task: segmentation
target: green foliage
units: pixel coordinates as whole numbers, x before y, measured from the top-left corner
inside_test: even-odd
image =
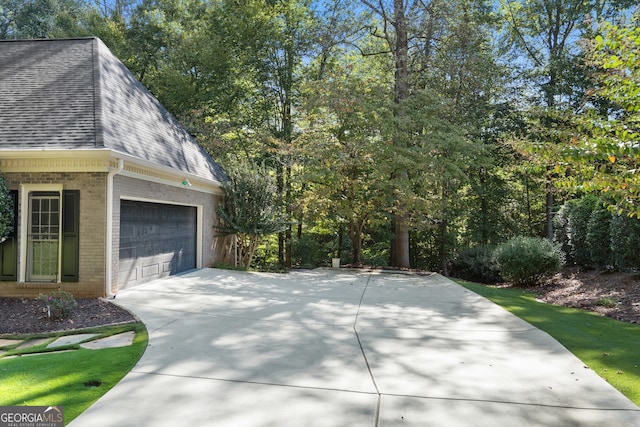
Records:
[[[326,264],[330,258],[330,251],[327,246],[329,242],[320,235],[315,233],[314,234],[308,233],[292,240],[292,265],[301,268],[314,268]]]
[[[13,230],[14,214],[14,208],[13,199],[10,195],[3,177],[0,174],[0,241],[7,237]]]
[[[621,215],[613,215],[610,228],[611,240],[611,252],[614,266],[619,270],[624,271],[640,271],[640,219]]]
[[[217,209],[220,222],[216,227],[217,232],[223,235],[235,235],[237,239],[238,258],[244,267],[249,267],[256,249],[262,237],[282,231],[286,225],[286,220],[279,206],[277,190],[275,183],[264,168],[246,165],[230,173],[229,180],[223,183],[224,199]]]
[[[42,301],[46,304],[47,312],[48,317],[53,320],[61,320],[67,318],[77,306],[77,302],[71,293],[59,289],[46,294],[41,294],[35,299]]]
[[[452,262],[451,275],[454,277],[475,282],[490,284],[502,281],[498,264],[495,255],[496,247],[488,245],[481,245],[462,250],[455,258]]]
[[[304,195],[308,213],[315,217],[323,216],[345,230],[349,236],[352,252],[351,263],[362,264],[362,248],[366,226],[379,222],[384,212],[390,208],[388,182],[392,171],[388,169],[380,130],[391,115],[386,97],[388,89],[384,81],[371,74],[370,70],[354,65],[328,69],[324,72],[326,80],[311,82],[304,86],[305,101],[302,105],[304,132],[297,140],[297,155],[304,159],[304,170],[302,176],[306,181]]]
[[[554,240],[559,246],[565,257],[565,264],[574,264],[573,253],[571,245],[570,216],[570,212],[572,204],[568,203],[564,203],[559,210],[554,218]]]
[[[615,307],[617,302],[613,299],[609,297],[603,297],[598,299],[595,303],[597,305],[609,308]]]
[[[542,279],[555,273],[559,270],[563,263],[563,256],[559,247],[546,239],[529,237],[515,237],[497,248],[495,252],[495,257],[499,266],[501,275],[507,280],[518,285],[534,285],[539,283]]]
[[[587,233],[586,238],[590,256],[590,263],[598,269],[611,269],[613,264],[611,248],[610,227],[612,217],[611,212],[599,202],[592,212],[587,225]]]
[[[386,266],[389,264],[390,256],[390,248],[388,243],[389,239],[378,241],[364,247],[363,250],[363,263],[366,265],[382,266]]]
[[[58,38],[84,36],[88,37],[89,33],[85,25],[87,14],[89,9],[84,2],[75,0],[0,0],[0,39]]]
[[[590,195],[579,199],[575,199],[569,202],[569,214],[568,237],[571,249],[570,257],[576,264],[587,267],[592,266],[591,254],[588,244],[587,236],[589,224],[592,213],[601,202],[597,197]]]
[[[640,108],[637,103],[640,92],[640,47],[640,17],[637,13],[627,25],[622,27],[607,23],[602,24],[599,30],[600,34],[591,40],[587,53],[587,60],[590,66],[597,71],[591,97],[586,105],[591,106],[577,120],[577,136],[574,140],[574,147],[566,153],[565,157],[585,170],[572,184],[601,195],[608,204],[615,209],[616,213],[640,217]]]
[[[566,256],[567,263],[580,265],[587,268],[608,269],[612,268],[622,271],[639,271],[640,267],[640,220],[623,215],[619,215],[606,208],[601,200],[591,195],[565,202],[556,217],[555,240],[561,247]]]

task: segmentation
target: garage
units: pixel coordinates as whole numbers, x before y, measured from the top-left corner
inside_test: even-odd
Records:
[[[120,221],[119,280],[120,289],[133,286],[153,280],[196,268],[196,255],[197,211],[195,207],[125,200],[121,200]]]

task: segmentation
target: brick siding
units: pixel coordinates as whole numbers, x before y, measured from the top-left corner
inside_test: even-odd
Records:
[[[62,184],[64,190],[80,190],[80,202],[79,247],[80,251],[79,276],[79,281],[71,283],[28,283],[0,282],[0,296],[33,297],[41,293],[60,288],[71,292],[78,298],[87,297],[104,296],[105,268],[106,202],[105,198],[107,173],[49,173],[25,172],[23,173],[6,173],[2,175],[10,190],[20,190],[20,184]],[[21,194],[18,194],[18,228],[22,217]],[[18,256],[18,264],[22,263],[20,250]]]

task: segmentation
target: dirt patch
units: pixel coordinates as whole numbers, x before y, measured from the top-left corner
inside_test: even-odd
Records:
[[[630,323],[640,324],[640,274],[634,273],[624,273],[602,272],[571,267],[564,269],[541,285],[526,289],[535,293],[538,299],[547,303],[589,310],[614,319]]]
[[[16,334],[35,333],[79,329],[124,323],[135,322],[136,318],[128,311],[107,300],[99,298],[83,299],[77,299],[78,306],[67,319],[56,321],[50,320],[47,316],[45,304],[41,301],[25,298],[0,298],[0,334]]]

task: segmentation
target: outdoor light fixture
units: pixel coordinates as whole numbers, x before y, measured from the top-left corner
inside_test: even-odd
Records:
[[[186,188],[188,188],[192,186],[192,185],[188,178],[187,180],[186,178],[182,181],[182,185]]]

